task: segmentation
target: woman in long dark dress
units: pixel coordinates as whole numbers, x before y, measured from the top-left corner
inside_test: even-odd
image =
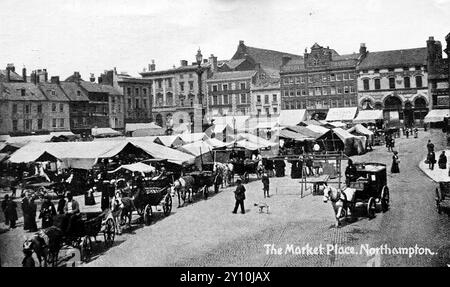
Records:
[[[399,152],[395,151],[394,150],[392,160],[391,173],[400,173],[399,166],[399,162],[400,162],[399,160],[398,153]]]

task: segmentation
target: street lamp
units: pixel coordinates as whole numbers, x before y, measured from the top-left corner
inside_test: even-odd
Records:
[[[201,52],[200,48],[199,48],[196,55],[197,68],[196,72],[198,76],[198,104],[202,105],[201,126],[202,130],[200,131],[203,131],[203,120],[204,112],[202,92],[202,78],[203,70],[201,66],[203,60],[203,56],[201,53]]]

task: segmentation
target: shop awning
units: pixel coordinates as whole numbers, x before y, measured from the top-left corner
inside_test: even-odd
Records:
[[[330,108],[327,114],[327,116],[325,120],[329,122],[332,121],[352,121],[355,117],[357,111],[357,107],[348,107],[346,108]]]
[[[376,123],[376,120],[383,120],[383,111],[381,110],[362,110],[361,112],[360,110],[357,116],[353,121],[353,123]]]
[[[279,125],[282,126],[293,126],[297,125],[301,122],[307,120],[307,116],[306,109],[296,109],[292,110],[281,110],[280,112],[279,121]]]
[[[139,162],[137,163],[130,164],[126,165],[123,165],[116,169],[110,172],[110,173],[114,173],[122,169],[125,169],[134,172],[148,173],[156,171],[155,170],[155,168],[149,165]]]
[[[279,138],[289,139],[302,142],[308,140],[314,140],[314,138],[308,137],[302,134],[285,129],[279,131]]]
[[[444,118],[450,116],[450,110],[448,109],[435,109],[437,110],[432,110],[425,116],[424,121],[425,123],[429,123],[440,122],[444,121]]]

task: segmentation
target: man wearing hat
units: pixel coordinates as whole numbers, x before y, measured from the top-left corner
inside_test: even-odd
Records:
[[[242,215],[243,214],[245,214],[244,204],[245,196],[245,192],[246,190],[242,183],[241,179],[239,179],[236,181],[237,185],[235,192],[235,197],[236,201],[234,210],[233,211],[234,214],[238,213],[237,212],[238,207],[240,206]]]
[[[65,222],[64,227],[67,227],[63,229],[66,233],[69,233],[74,225],[80,212],[79,206],[78,202],[74,199],[73,200],[73,195],[69,191],[66,196],[67,197],[67,201],[64,208],[64,212],[66,216],[65,218]]]
[[[45,196],[45,201],[43,202],[41,207],[40,212],[39,218],[42,218],[42,229],[52,226],[53,226],[53,218],[57,213],[54,205],[51,201],[51,197],[48,195]]]

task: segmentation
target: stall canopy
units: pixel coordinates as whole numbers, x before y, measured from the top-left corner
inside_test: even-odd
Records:
[[[321,135],[322,135],[328,132],[330,130],[326,128],[318,125],[307,125],[306,128],[312,131]]]
[[[123,135],[119,132],[111,128],[92,128],[91,131],[92,136],[97,137],[108,137],[121,136]]]
[[[246,140],[258,145],[259,146],[263,147],[261,148],[273,147],[278,145],[278,143],[272,142],[270,141],[254,135],[253,134],[245,133],[241,133],[237,135],[236,140],[238,141],[242,140]]]
[[[440,122],[444,121],[444,118],[450,116],[450,110],[448,109],[439,109],[435,110],[432,110],[425,116],[424,121],[426,123],[431,123]]]
[[[367,136],[371,141],[373,138],[374,134],[373,132],[362,125],[361,124],[357,124],[354,126],[346,131],[352,134],[364,135]]]
[[[23,136],[11,137],[7,138],[6,143],[9,144],[16,144],[20,146],[23,146],[29,143],[34,142],[50,142],[53,137],[53,136],[49,134],[47,135],[41,135]]]
[[[337,121],[333,122],[326,123],[328,124],[324,126],[326,127],[329,126],[332,128],[343,128],[347,126],[345,123]]]
[[[184,144],[184,142],[179,135],[169,135],[167,136],[159,136],[154,139],[154,142],[165,146],[168,147],[175,147],[180,146]]]
[[[138,130],[155,129],[159,129],[163,128],[153,122],[149,122],[151,123],[126,123],[125,128],[125,132],[133,132]]]
[[[355,119],[353,119],[353,123],[357,124],[358,123],[376,123],[377,120],[383,120],[383,111],[381,110],[361,110]]]
[[[166,147],[162,145],[151,142],[147,140],[140,140],[140,138],[129,139],[130,142],[147,152],[150,156],[156,159],[167,159],[169,162],[180,165],[187,164],[193,164],[195,158],[189,154],[173,149]]]
[[[306,109],[297,109],[293,110],[281,110],[280,112],[279,121],[279,125],[282,126],[295,126],[299,124],[299,123],[307,120],[307,116]]]
[[[336,121],[351,121],[354,119],[357,112],[357,107],[348,107],[346,108],[330,108],[327,114],[327,116],[325,120],[329,122]]]
[[[313,140],[313,138],[308,137],[304,135],[287,129],[284,129],[279,132],[279,138],[295,140],[296,141],[300,141],[302,142],[308,140]]]
[[[209,137],[204,133],[186,133],[184,134],[180,134],[179,136],[183,141],[185,143],[190,143],[198,141],[202,141],[208,139]]]
[[[212,119],[214,120],[214,124],[228,124],[232,129],[236,129],[238,131],[242,131],[246,129],[246,122],[249,118],[249,116],[225,116],[221,117],[213,117]]]
[[[223,139],[225,135],[227,137],[228,137],[233,134],[233,130],[230,125],[226,124],[215,124],[209,128],[205,131],[205,134],[209,137],[211,137],[214,133],[214,137],[216,138]]]
[[[148,173],[156,171],[155,170],[155,168],[149,165],[140,162],[131,164],[125,165],[123,165],[116,169],[110,172],[113,173],[123,169],[134,172]]]
[[[50,132],[50,135],[53,137],[58,137],[62,136],[69,137],[73,137],[76,135],[74,134],[70,131],[63,131],[61,132]]]
[[[302,121],[299,125],[304,126],[313,125],[322,126],[326,124],[316,120],[304,120],[306,121]]]
[[[284,128],[287,130],[289,130],[300,134],[307,138],[309,138],[316,139],[322,135],[322,133],[315,132],[310,129],[306,128],[308,127],[298,126],[291,126]]]
[[[213,138],[205,140],[205,144],[206,143],[214,148],[221,148],[226,147],[231,145],[230,143],[226,143],[219,140],[215,138]]]
[[[259,143],[252,142],[244,139],[240,140],[234,142],[235,146],[247,149],[252,151],[265,148],[266,146]]]
[[[196,142],[190,143],[182,146],[177,149],[180,150],[180,151],[191,154],[197,157],[203,154],[212,152],[212,151],[214,147],[202,141],[198,141]]]
[[[131,133],[131,136],[134,137],[141,137],[154,136],[158,136],[165,135],[165,129],[161,128],[157,129],[139,129]]]

